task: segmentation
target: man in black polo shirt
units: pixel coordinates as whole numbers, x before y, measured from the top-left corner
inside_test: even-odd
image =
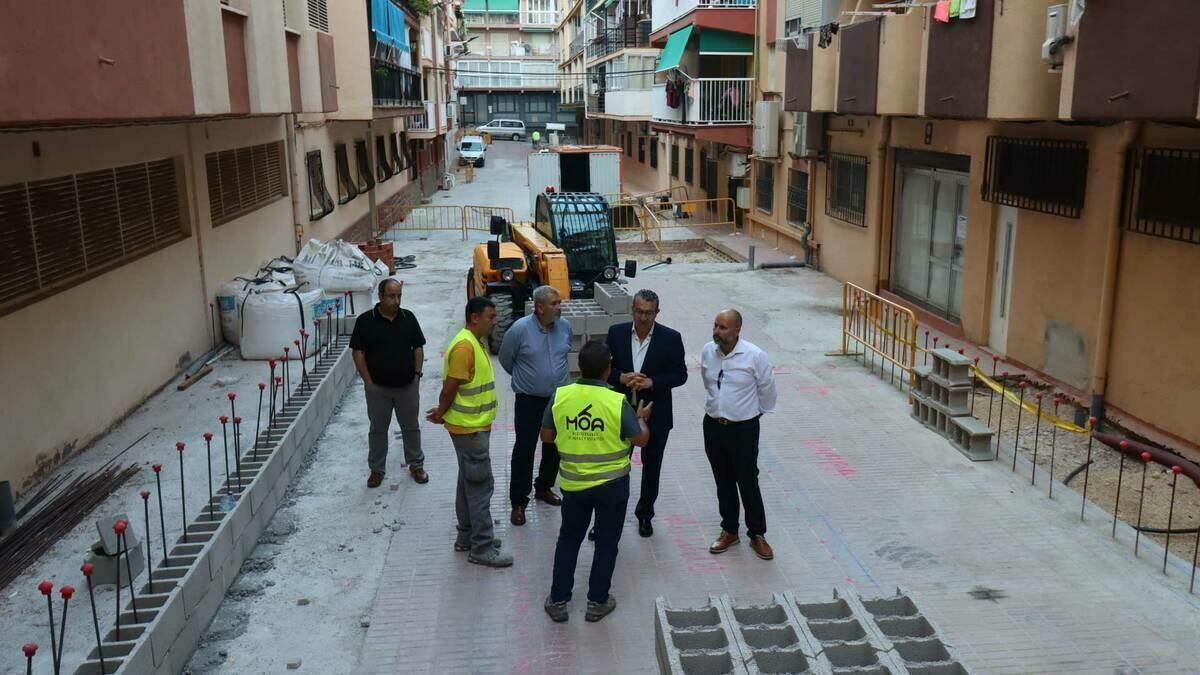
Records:
[[[364,383],[370,428],[368,433],[370,475],[367,484],[369,488],[379,487],[385,473],[388,444],[388,431],[394,411],[402,433],[405,462],[413,479],[422,484],[429,480],[423,466],[424,457],[421,447],[419,389],[423,366],[425,338],[414,314],[401,308],[402,282],[389,278],[379,284],[379,301],[374,308],[357,317],[350,344],[356,368]]]

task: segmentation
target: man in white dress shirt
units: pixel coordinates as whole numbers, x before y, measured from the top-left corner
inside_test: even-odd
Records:
[[[709,549],[712,554],[722,553],[739,542],[739,525],[740,507],[745,506],[745,518],[751,549],[763,560],[773,559],[773,552],[765,538],[766,516],[758,481],[758,450],[761,416],[774,410],[777,396],[772,366],[765,352],[740,336],[742,318],[738,310],[728,309],[715,316],[712,341],[703,348],[701,373],[706,392],[703,434],[705,449],[716,483],[722,532]]]

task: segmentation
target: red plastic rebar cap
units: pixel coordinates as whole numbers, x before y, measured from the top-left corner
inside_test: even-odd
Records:
[[[286,356],[290,351],[290,347],[286,346],[283,347],[284,355],[284,360],[286,360]]]
[[[1043,400],[1043,394],[1039,392],[1036,396],[1036,399],[1039,401]]]
[[[224,425],[228,423],[228,416],[223,415],[219,417],[219,420],[222,425]]]
[[[994,362],[999,360],[1000,357],[997,355],[993,355],[993,357],[992,357]]]
[[[53,584],[48,581],[42,581],[38,586],[38,590],[44,595],[49,595],[53,588]]]
[[[231,401],[235,400],[236,396],[236,393],[232,392],[231,392],[227,394],[227,398]]]
[[[270,369],[272,370],[275,368],[276,362],[274,358],[269,358],[268,360]]]
[[[93,574],[94,566],[91,562],[85,562],[80,568],[85,577],[89,577]]]
[[[1128,450],[1129,446],[1129,445],[1128,441],[1124,440],[1120,441],[1119,446],[1122,450]]]
[[[260,391],[260,392],[264,390],[267,384],[259,382],[257,386]]]
[[[1009,374],[1009,372],[1007,371],[1002,371],[1001,375],[1006,378]]]
[[[960,348],[958,351],[960,355],[965,355],[965,350],[964,348]]]
[[[288,360],[288,355],[285,353],[281,358],[282,361],[286,363]],[[286,350],[288,348],[285,348],[285,352]]]
[[[242,421],[242,417],[238,416],[233,419],[235,425],[240,425]]]
[[[143,499],[144,500],[148,500],[151,494],[149,490],[142,490],[141,492],[140,490],[140,495]]]
[[[1096,417],[1094,416],[1090,416],[1089,419],[1089,423],[1093,426],[1095,426],[1098,421]]]
[[[23,646],[23,652],[26,657],[29,658],[33,657],[37,652],[39,646],[35,643],[28,643]]]
[[[974,359],[974,363],[976,366],[979,362],[979,357],[975,357]]]
[[[127,529],[127,525],[125,521],[121,520],[114,523],[113,528],[114,532],[119,535],[124,533]]]
[[[1173,465],[1171,468],[1172,473],[1177,475],[1181,473],[1182,472],[1182,468],[1178,465]]]
[[[280,376],[276,376],[275,379],[275,383],[278,385],[282,383],[282,377]]]
[[[155,473],[159,473],[162,469],[162,465],[159,463],[154,463],[156,464],[152,464],[152,469]]]
[[[341,299],[339,298],[337,299],[335,299],[335,307],[339,308],[340,310],[341,304]]]
[[[1018,385],[1019,388],[1022,389],[1026,388],[1027,384],[1025,381],[1021,381]]]
[[[313,319],[314,325],[315,325],[319,326],[321,321],[319,318],[315,318]]]
[[[72,596],[75,590],[72,586],[68,585],[64,585],[60,590],[60,594],[63,600],[69,600]]]
[[[213,436],[214,435],[210,432],[206,432],[202,435],[206,441],[207,442],[212,440]]]
[[[1148,462],[1152,459],[1151,453],[1147,452],[1143,452],[1142,451],[1141,456],[1142,461],[1147,462]]]
[[[176,445],[176,449],[181,452],[185,449],[185,443],[183,442],[177,442]]]

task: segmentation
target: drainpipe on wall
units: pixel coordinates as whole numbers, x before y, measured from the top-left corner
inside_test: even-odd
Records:
[[[1105,261],[1101,288],[1100,311],[1092,371],[1090,414],[1100,420],[1104,420],[1105,398],[1109,364],[1117,280],[1119,273],[1122,233],[1122,204],[1127,175],[1126,153],[1129,148],[1140,136],[1143,126],[1142,122],[1125,122],[1122,126],[1118,143],[1113,158],[1117,165],[1117,188],[1111,191],[1108,206],[1109,219],[1105,250]]]
[[[285,132],[285,143],[287,152],[291,186],[290,195],[293,216],[294,236],[296,253],[298,254],[303,244],[304,230],[299,194],[302,187],[299,178],[300,153],[297,141],[297,126],[295,113],[284,114]]]
[[[884,195],[887,153],[889,145],[892,126],[892,116],[883,115],[881,119],[881,127],[879,139],[876,145],[872,160],[876,168],[874,175],[875,193],[877,197],[877,208],[874,220],[873,244],[874,250],[874,266],[872,272],[872,292],[879,292],[880,270],[882,258],[882,229],[884,222],[884,206],[886,202]]]
[[[219,344],[220,338],[215,334],[216,328],[213,324],[212,315],[213,307],[209,305],[216,300],[209,295],[206,275],[203,240],[198,197],[198,171],[194,168],[200,165],[195,160],[195,150],[192,137],[193,129],[189,128],[185,134],[187,146],[186,161],[188,165],[185,170],[190,184],[190,192],[192,196],[189,209],[191,222],[191,229],[195,238],[202,299],[202,309],[205,314],[205,322],[212,334],[212,343],[214,347]],[[207,125],[203,127],[207,138]],[[211,223],[211,214],[208,222]]]

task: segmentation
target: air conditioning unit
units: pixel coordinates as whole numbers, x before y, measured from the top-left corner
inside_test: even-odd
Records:
[[[755,104],[754,127],[754,153],[761,158],[777,158],[779,154],[779,121],[782,110],[782,101],[759,101]]]
[[[794,112],[793,142],[790,154],[794,157],[800,158],[805,157],[812,157],[820,155],[823,144],[822,113]]]
[[[1041,57],[1044,62],[1055,69],[1059,68],[1063,65],[1064,59],[1063,47],[1074,39],[1066,35],[1067,13],[1067,4],[1058,4],[1047,7],[1045,34],[1045,39],[1042,45]]]
[[[747,156],[743,153],[731,153],[729,156],[729,178],[741,178],[749,175],[750,165]]]

